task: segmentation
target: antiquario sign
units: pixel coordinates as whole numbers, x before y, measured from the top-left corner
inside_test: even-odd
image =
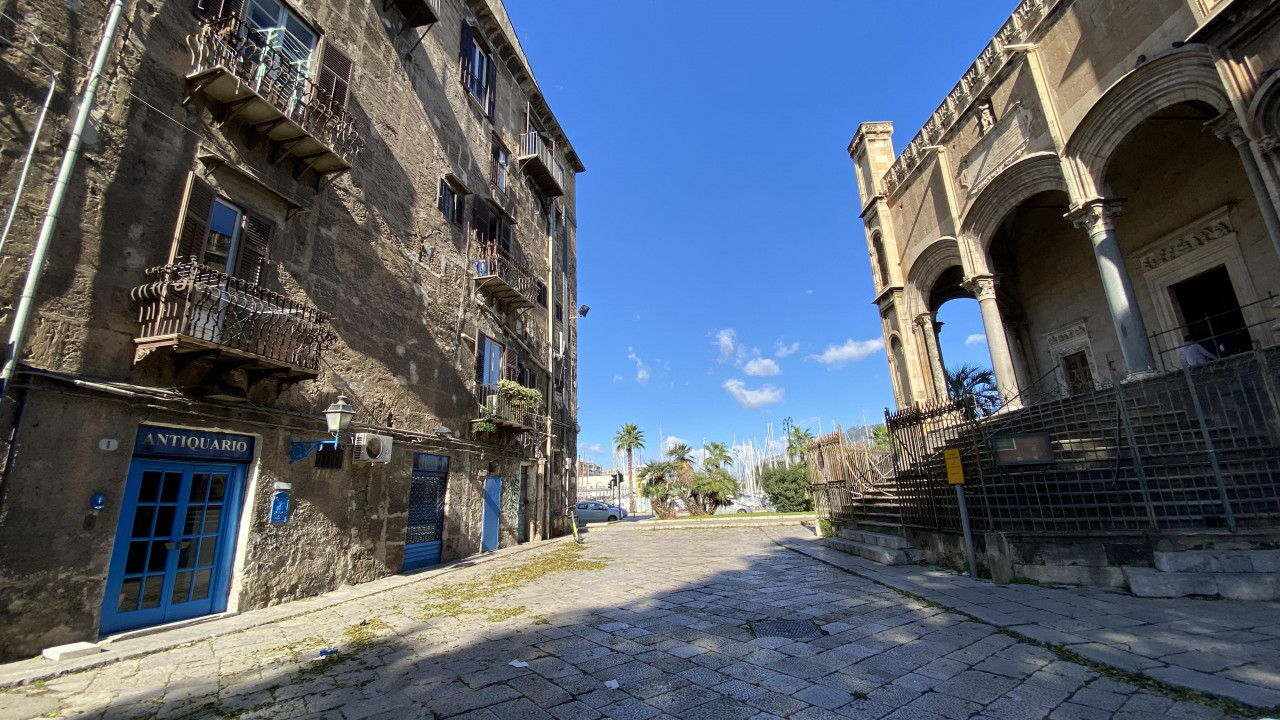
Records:
[[[161,457],[246,462],[253,459],[254,438],[250,436],[202,431],[191,429],[141,425],[138,431],[134,449],[134,456]]]

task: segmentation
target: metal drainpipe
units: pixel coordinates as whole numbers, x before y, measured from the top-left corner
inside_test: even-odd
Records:
[[[0,406],[4,403],[21,355],[24,337],[48,251],[74,167],[81,143],[84,129],[92,109],[98,84],[115,36],[124,5],[124,0],[113,0],[108,13],[105,27],[90,74],[87,78],[79,109],[50,199],[39,237],[33,250],[25,285],[15,313],[3,368],[0,372]]]
[[[554,537],[551,521],[552,515],[550,494],[553,463],[552,419],[555,371],[554,366],[555,348],[554,344],[555,332],[554,306],[555,298],[554,271],[554,243],[556,198],[551,197],[548,204],[548,239],[547,243],[548,279],[547,283],[548,293],[548,361],[547,368],[549,372],[546,405],[547,414],[546,429],[547,434],[545,452],[544,496],[546,497],[546,512],[544,528],[544,540]],[[568,508],[560,508],[561,512]]]
[[[7,217],[3,231],[0,231],[0,255],[2,253],[24,191],[25,184],[29,171],[40,137],[45,119],[56,89],[57,78],[59,73],[41,59],[13,45],[15,49],[33,60],[46,69],[50,74],[50,83],[46,98],[37,117],[31,140],[16,187],[14,195]],[[3,39],[12,45],[12,40]]]

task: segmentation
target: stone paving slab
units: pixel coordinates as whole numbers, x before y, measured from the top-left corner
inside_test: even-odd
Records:
[[[781,546],[757,527],[657,534],[624,527],[590,535],[581,557],[540,575],[528,569],[575,546],[551,547],[396,586],[212,638],[0,691],[0,720],[35,716],[95,718],[332,718],[336,720],[550,718],[565,720],[609,718],[736,718],[744,720],[847,718],[1054,718],[1141,720],[1158,717],[1216,720],[1225,717],[1221,709],[1182,701],[1101,676],[1089,667],[1063,661],[1052,652],[1002,634],[992,625],[905,596],[887,586]],[[812,620],[825,635],[805,640],[753,637],[749,624],[764,620]],[[321,658],[321,648],[338,652]]]
[[[1219,696],[1259,708],[1280,708],[1280,603],[1144,598],[1112,589],[1029,585],[1000,585],[925,566],[883,566],[824,547],[814,534],[768,528],[761,530],[779,544],[871,580],[905,591],[1040,642],[1065,647],[1088,659],[1188,689]]]

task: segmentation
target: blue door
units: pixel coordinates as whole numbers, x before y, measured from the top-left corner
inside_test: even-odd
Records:
[[[170,622],[225,611],[244,480],[244,465],[134,459],[130,468],[102,607],[101,634]]]
[[[402,571],[407,571],[440,563],[446,487],[449,457],[415,453],[414,466],[411,482],[405,546]]]
[[[502,484],[501,478],[495,477],[486,477],[485,484],[484,509],[481,552],[485,552],[497,549],[499,542],[500,510],[500,500]]]

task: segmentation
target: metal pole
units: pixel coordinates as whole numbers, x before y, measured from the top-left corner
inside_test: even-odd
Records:
[[[3,368],[0,372],[0,405],[4,401],[20,360],[25,332],[32,311],[44,264],[80,148],[84,129],[92,110],[98,84],[112,45],[123,7],[123,0],[113,0],[91,72],[87,78],[85,88],[63,159],[50,199],[41,230],[33,251],[25,285],[15,312]]]
[[[1229,530],[1233,533],[1237,532],[1237,527],[1230,501],[1226,491],[1220,467],[1216,453],[1189,366],[1184,364],[1183,370],[1203,439],[1205,443],[1206,452],[1211,466]]]
[[[970,578],[977,579],[976,558],[972,538],[968,513],[962,484],[954,485],[957,498],[969,569]]]

